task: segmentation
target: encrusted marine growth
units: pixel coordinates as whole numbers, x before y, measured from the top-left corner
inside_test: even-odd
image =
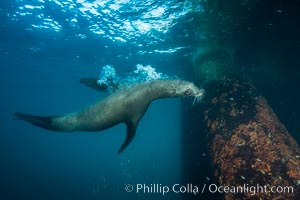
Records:
[[[258,192],[254,194],[249,192],[239,193],[235,194],[231,193],[225,193],[225,199],[300,199],[300,179],[300,150],[298,145],[284,126],[279,120],[264,97],[260,96],[252,85],[236,80],[220,84],[211,85],[212,88],[217,88],[217,92],[210,96],[208,104],[204,112],[205,116],[205,121],[210,143],[210,149],[215,169],[215,175],[218,179],[219,184],[225,186],[242,186],[247,183],[250,186],[265,186],[270,190],[272,186],[278,186],[282,187],[289,186],[293,187],[293,192],[289,191],[273,193],[271,192]],[[207,91],[212,91],[208,88]]]

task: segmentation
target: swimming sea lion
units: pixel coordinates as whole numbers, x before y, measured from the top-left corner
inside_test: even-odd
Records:
[[[137,125],[152,101],[160,98],[179,97],[194,96],[196,101],[200,99],[204,96],[204,90],[197,87],[193,83],[181,80],[157,80],[137,84],[125,89],[119,90],[81,111],[59,116],[37,116],[16,112],[15,115],[16,119],[22,119],[34,125],[53,131],[65,132],[86,131],[94,132],[110,128],[120,123],[125,123],[127,126],[127,135],[125,141],[117,153],[120,153],[128,146],[135,136]]]

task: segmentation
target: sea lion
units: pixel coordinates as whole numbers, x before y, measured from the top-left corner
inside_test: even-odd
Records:
[[[37,116],[16,112],[15,115],[16,119],[24,120],[36,126],[53,131],[63,132],[86,131],[92,132],[104,130],[114,126],[120,123],[125,123],[127,126],[127,137],[117,153],[121,153],[130,144],[134,137],[136,132],[136,129],[140,120],[146,111],[152,101],[160,98],[181,97],[194,96],[196,100],[200,100],[204,95],[204,90],[197,87],[193,83],[181,80],[156,80],[137,84],[136,84],[128,88],[118,90],[110,95],[81,111],[59,116]]]

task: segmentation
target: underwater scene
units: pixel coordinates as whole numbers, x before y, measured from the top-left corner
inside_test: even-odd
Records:
[[[214,199],[220,200],[289,199],[300,199],[300,40],[300,0],[146,0],[1,0],[0,5],[0,86],[1,90],[0,137],[0,200],[79,200],[140,199],[175,200]]]

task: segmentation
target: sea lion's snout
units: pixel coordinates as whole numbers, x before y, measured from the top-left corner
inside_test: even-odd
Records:
[[[205,95],[205,90],[203,89],[199,89],[198,93],[194,96],[198,97],[196,96],[201,97],[203,98]]]
[[[205,95],[205,90],[201,88],[201,89],[199,88],[195,85],[191,83],[185,91],[184,94],[186,96],[190,96],[194,97],[193,106],[195,103],[199,103],[202,100]]]
[[[191,84],[190,84],[186,90],[185,93],[186,96],[201,97],[203,97],[205,94],[205,90],[201,88],[201,89],[196,86],[197,85]]]

